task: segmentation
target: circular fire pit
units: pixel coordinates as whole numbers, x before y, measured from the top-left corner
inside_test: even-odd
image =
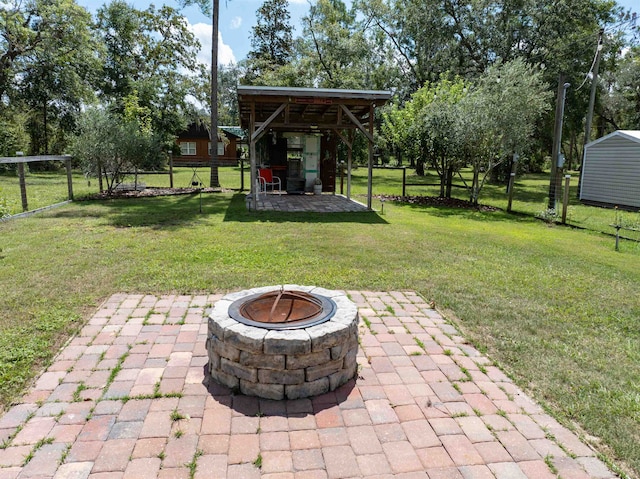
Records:
[[[335,389],[355,376],[357,369],[356,357],[358,348],[357,335],[358,312],[356,307],[343,292],[305,286],[272,286],[243,291],[227,295],[215,304],[208,323],[209,331],[207,342],[210,375],[213,380],[247,395],[273,399],[294,399],[322,394]]]

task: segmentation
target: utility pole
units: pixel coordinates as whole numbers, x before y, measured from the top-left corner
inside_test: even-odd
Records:
[[[585,130],[583,148],[583,154],[584,156],[585,147],[590,141],[591,134],[590,134],[593,118],[597,86],[597,81],[599,70],[599,66],[603,48],[604,29],[600,29],[596,55],[592,72],[592,79],[589,104],[585,125]],[[581,173],[579,177],[577,194],[579,198],[582,175]]]
[[[551,159],[551,170],[549,192],[549,198],[548,209],[556,209],[557,196],[560,190],[560,177],[558,174],[559,168],[559,161],[561,149],[563,120],[566,91],[570,84],[564,82],[564,74],[560,73],[558,80],[558,88],[555,115],[555,119],[553,143]]]
[[[603,48],[603,41],[604,29],[601,29],[599,33],[599,37],[595,61],[592,73],[592,80],[590,94],[590,98],[586,120],[584,143],[585,145],[590,142],[590,131],[592,125],[595,101],[597,86],[597,81],[599,70],[599,66]]]

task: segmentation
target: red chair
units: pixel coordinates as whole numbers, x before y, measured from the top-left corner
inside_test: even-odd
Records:
[[[281,194],[281,181],[278,176],[274,176],[272,170],[268,168],[260,168],[258,171],[259,191],[266,193],[267,191],[267,187],[271,186],[272,191],[276,191],[275,190],[276,185],[280,196]]]

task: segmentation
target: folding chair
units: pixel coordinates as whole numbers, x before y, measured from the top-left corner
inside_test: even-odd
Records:
[[[259,190],[260,192],[264,192],[266,194],[268,186],[271,186],[272,191],[275,191],[275,186],[277,186],[279,195],[281,195],[281,181],[278,176],[274,176],[272,170],[268,168],[260,168],[258,172]]]

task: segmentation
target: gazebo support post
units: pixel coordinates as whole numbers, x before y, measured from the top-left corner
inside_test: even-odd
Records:
[[[373,149],[374,140],[373,133],[373,113],[375,106],[374,104],[370,105],[369,110],[369,116],[368,129],[364,127],[362,123],[358,119],[344,104],[340,104],[342,109],[353,123],[365,136],[368,140],[369,144],[368,177],[367,208],[371,211],[372,195]]]
[[[348,130],[347,137],[341,132],[337,129],[335,127],[333,131],[334,131],[347,147],[348,151],[347,164],[347,199],[351,200],[351,185],[352,163],[353,136],[353,130]]]
[[[368,182],[367,203],[367,207],[370,211],[372,208],[372,192],[373,170],[374,146],[373,138],[374,122],[374,105],[370,105],[369,112],[369,121],[368,128],[369,126],[368,146],[369,154],[368,163],[369,161],[368,170]]]
[[[252,197],[252,208],[255,212],[257,209],[257,195],[256,180],[257,176],[256,159],[256,140],[254,135],[255,125],[255,105],[253,102],[251,106],[249,135],[250,147],[250,190]]]
[[[349,133],[350,140],[348,144],[348,167],[347,190],[347,197],[350,201],[351,197],[352,171],[352,163],[353,141],[353,133],[351,130]]]

